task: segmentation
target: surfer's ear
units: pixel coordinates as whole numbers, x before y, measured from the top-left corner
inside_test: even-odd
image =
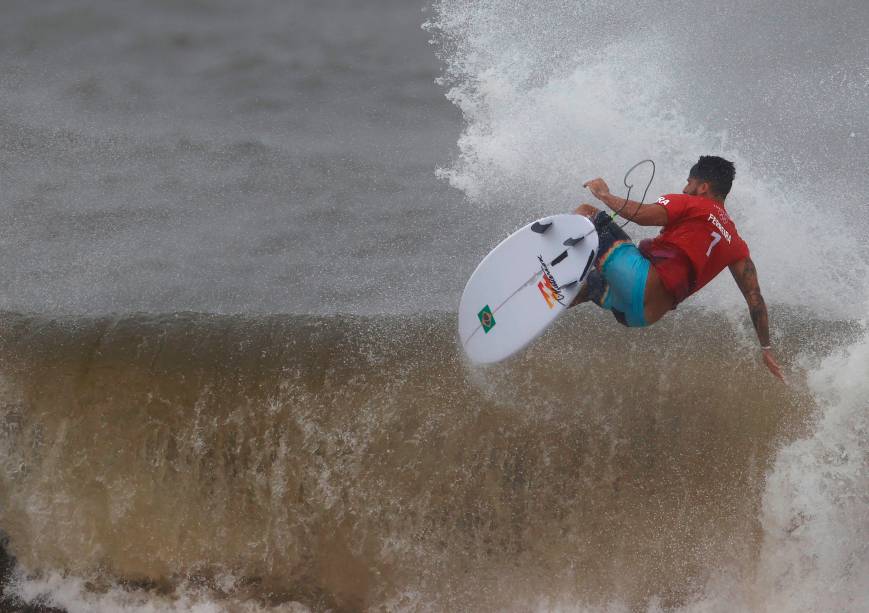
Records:
[[[697,196],[703,196],[714,195],[714,191],[712,185],[709,181],[700,181],[697,185]]]

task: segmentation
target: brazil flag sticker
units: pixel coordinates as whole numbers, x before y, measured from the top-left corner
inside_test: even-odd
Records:
[[[481,323],[485,333],[487,333],[495,326],[496,322],[493,315],[489,305],[485,305],[483,309],[478,313],[478,317]]]

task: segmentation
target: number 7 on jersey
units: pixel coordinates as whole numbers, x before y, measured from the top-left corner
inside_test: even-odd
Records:
[[[706,255],[708,257],[710,256],[711,252],[718,242],[721,240],[722,236],[717,232],[712,232],[710,233],[712,237],[712,241],[707,250]]]

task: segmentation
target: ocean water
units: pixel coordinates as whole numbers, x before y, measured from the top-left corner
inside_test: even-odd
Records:
[[[0,18],[0,288],[0,506],[2,607],[54,607],[68,611],[563,611],[594,612],[865,611],[869,605],[869,358],[866,225],[869,219],[863,183],[869,158],[869,10],[863,2],[674,3],[644,0],[627,7],[596,1],[340,0],[139,2],[11,0]],[[464,362],[456,340],[455,310],[465,281],[481,257],[506,234],[536,215],[565,211],[590,198],[581,182],[600,174],[621,195],[625,170],[644,157],[657,161],[652,196],[680,190],[691,163],[706,152],[724,155],[738,164],[728,210],[752,249],[788,384],[780,386],[761,365],[744,301],[726,273],[652,328],[629,331],[593,307],[574,309],[524,354],[496,368],[477,369]],[[626,180],[640,190],[648,177],[642,168]],[[650,230],[626,227],[638,239]]]

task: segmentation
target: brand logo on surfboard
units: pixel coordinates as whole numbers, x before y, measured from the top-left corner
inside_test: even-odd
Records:
[[[554,308],[556,304],[562,304],[563,297],[560,286],[558,285],[541,255],[537,255],[543,274],[543,279],[536,284],[547,305],[550,309]]]

